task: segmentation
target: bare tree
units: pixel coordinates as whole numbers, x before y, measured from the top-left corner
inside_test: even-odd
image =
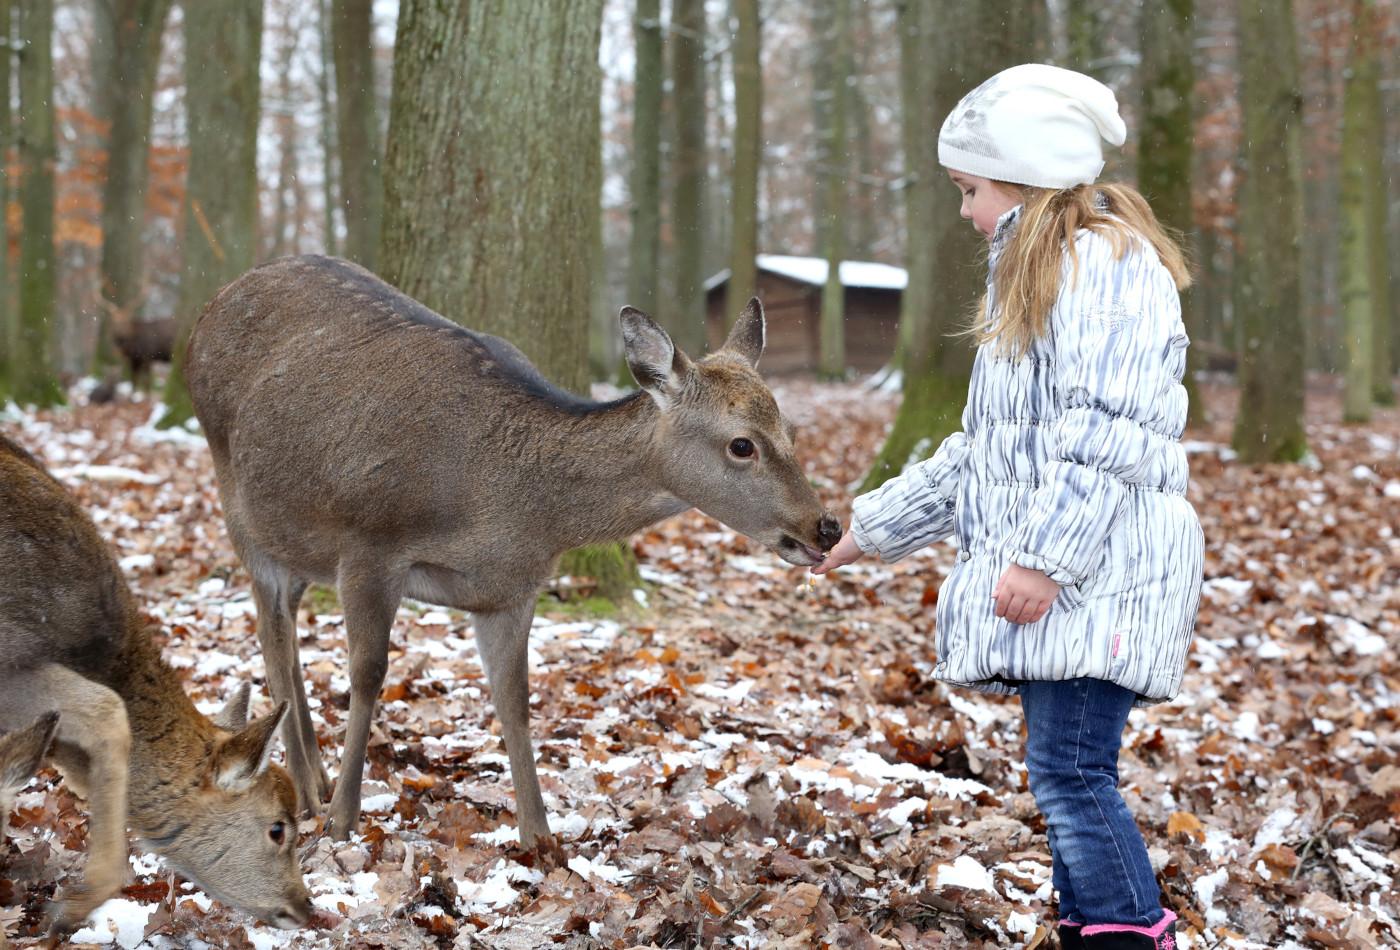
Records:
[[[165,390],[166,412],[159,424],[164,427],[181,425],[193,415],[183,373],[185,342],[201,309],[221,286],[250,268],[255,261],[257,232],[257,190],[256,141],[260,102],[259,71],[263,23],[263,0],[221,0],[217,3],[184,3],[186,97],[190,153],[184,217],[183,255],[177,316],[180,323],[173,368]]]
[[[1305,338],[1299,294],[1301,213],[1299,132],[1301,113],[1297,48],[1291,0],[1237,0],[1243,142],[1234,304],[1239,330],[1239,378],[1241,395],[1232,442],[1242,461],[1253,463],[1298,460],[1308,451],[1303,420],[1305,385],[1304,372]]]
[[[377,102],[375,93],[372,0],[333,0],[332,33],[335,66],[338,146],[340,166],[339,184],[344,208],[347,237],[345,249],[346,256],[372,270],[376,269],[382,216],[383,186],[381,175],[381,149]]]
[[[727,287],[726,320],[733,321],[756,291],[757,285],[756,257],[758,250],[758,187],[762,150],[762,78],[760,62],[759,0],[734,0],[734,16],[737,26],[732,54],[735,100],[734,151],[731,200],[730,278]]]
[[[18,331],[11,363],[11,395],[17,403],[44,406],[60,403],[65,399],[56,374],[52,352],[58,258],[54,246],[54,220],[56,148],[53,105],[54,71],[52,52],[53,0],[19,0],[21,51],[19,62],[20,113],[18,158],[20,175],[19,192],[21,215]]]

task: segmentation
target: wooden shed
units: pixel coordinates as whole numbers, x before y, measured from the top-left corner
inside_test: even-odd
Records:
[[[762,363],[764,374],[797,374],[815,372],[819,364],[819,339],[821,300],[827,274],[827,262],[820,258],[779,255],[758,255],[757,295],[763,303],[767,319],[767,344]],[[887,363],[893,352],[898,330],[900,300],[908,279],[905,269],[873,262],[844,261],[839,269],[845,292],[845,342],[848,368],[860,373],[873,373]],[[709,341],[713,347],[723,342],[727,320],[725,297],[730,273],[728,268],[705,281]]]

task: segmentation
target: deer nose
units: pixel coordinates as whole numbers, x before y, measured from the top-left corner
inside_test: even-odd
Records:
[[[824,513],[819,520],[817,535],[821,551],[828,551],[835,546],[842,536],[842,529],[839,520],[829,513]]]

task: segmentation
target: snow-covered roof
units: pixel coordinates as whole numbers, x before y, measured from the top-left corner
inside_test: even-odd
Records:
[[[907,284],[907,273],[905,269],[880,263],[850,260],[841,262],[839,274],[844,287],[896,290],[903,290]],[[811,286],[824,286],[827,278],[827,262],[825,258],[759,254],[756,259],[758,268]],[[727,267],[704,282],[704,289],[708,291],[722,284],[729,279],[731,272]]]

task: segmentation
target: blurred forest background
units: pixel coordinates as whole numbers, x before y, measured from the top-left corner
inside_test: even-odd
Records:
[[[258,262],[289,253],[332,253],[358,261],[454,320],[514,339],[549,375],[574,388],[618,375],[615,309],[626,302],[658,315],[683,348],[699,352],[755,289],[770,307],[770,370],[839,378],[876,371],[906,397],[874,481],[956,425],[971,361],[967,345],[950,337],[981,290],[980,240],[957,216],[957,196],[936,165],[936,129],[957,98],[994,71],[1019,61],[1044,60],[1089,72],[1114,88],[1130,130],[1127,148],[1111,155],[1104,177],[1135,182],[1190,244],[1198,281],[1186,300],[1194,369],[1236,374],[1243,394],[1234,442],[1244,461],[1296,459],[1307,453],[1302,426],[1306,372],[1336,374],[1351,421],[1392,400],[1400,346],[1400,4],[1393,0],[1143,0],[1002,0],[976,3],[947,0],[555,0],[524,5],[344,0],[0,0],[8,56],[2,58],[5,255],[0,255],[0,398],[50,405],[83,378],[82,397],[110,398],[122,372],[141,382],[152,364],[168,360],[216,288]],[[188,418],[177,366],[165,390],[166,425]]]

